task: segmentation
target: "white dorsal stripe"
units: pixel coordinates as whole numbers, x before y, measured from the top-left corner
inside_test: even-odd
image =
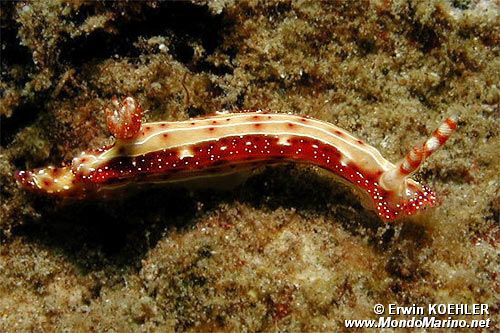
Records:
[[[259,135],[276,136],[282,141],[296,137],[304,137],[320,141],[337,149],[341,153],[343,162],[355,161],[357,165],[369,171],[390,169],[394,165],[383,158],[377,150],[369,145],[358,143],[358,139],[336,126],[320,121],[295,115],[279,114],[245,113],[220,115],[210,118],[179,122],[161,122],[144,124],[143,128],[147,126],[151,128],[151,134],[139,141],[120,141],[114,147],[100,155],[98,161],[93,167],[106,163],[109,159],[121,156],[120,151],[127,156],[137,156],[161,150],[181,148],[213,141],[232,136]],[[162,135],[169,135],[166,139]],[[166,128],[161,128],[163,123]]]

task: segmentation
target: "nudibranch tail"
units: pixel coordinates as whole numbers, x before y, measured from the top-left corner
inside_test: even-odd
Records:
[[[15,174],[16,181],[24,187],[32,191],[53,194],[58,194],[62,195],[77,191],[78,185],[75,179],[75,175],[69,166],[57,168],[50,166],[45,168],[39,169],[32,171],[17,171]]]

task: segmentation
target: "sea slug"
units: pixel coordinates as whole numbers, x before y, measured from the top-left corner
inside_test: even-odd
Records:
[[[82,198],[109,194],[131,184],[171,182],[238,172],[250,169],[257,165],[285,162],[307,163],[326,169],[351,184],[369,200],[372,207],[383,220],[393,220],[399,217],[413,214],[437,203],[434,192],[410,178],[426,158],[444,144],[457,126],[457,117],[448,117],[423,144],[415,146],[399,163],[394,164],[388,161],[374,148],[340,128],[326,122],[302,116],[287,114],[256,112],[222,113],[212,116],[177,122],[158,122],[141,124],[142,108],[132,97],[126,97],[121,104],[113,98],[112,108],[106,109],[108,127],[117,140],[113,145],[93,151],[83,152],[68,165],[57,168],[51,166],[31,171],[17,171],[16,176],[18,183],[31,190],[59,196]]]

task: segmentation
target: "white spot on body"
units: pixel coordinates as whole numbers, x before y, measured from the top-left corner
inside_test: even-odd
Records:
[[[194,157],[194,154],[192,150],[188,148],[183,148],[185,149],[181,149],[178,153],[178,156],[181,160],[187,157]]]
[[[289,137],[280,136],[278,142],[279,145],[289,146],[291,145],[289,141]]]

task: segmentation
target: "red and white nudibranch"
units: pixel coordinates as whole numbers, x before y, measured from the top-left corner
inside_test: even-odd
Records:
[[[147,183],[170,182],[235,172],[263,164],[290,161],[315,165],[333,173],[351,184],[368,198],[374,209],[383,220],[391,220],[421,211],[425,207],[434,206],[437,200],[433,191],[410,178],[426,158],[444,144],[457,126],[457,117],[448,117],[423,144],[415,146],[399,163],[394,164],[383,158],[377,150],[340,128],[326,122],[297,115],[264,113],[260,112],[223,113],[212,116],[177,122],[158,122],[141,124],[142,108],[132,97],[126,97],[121,104],[114,98],[111,109],[106,109],[108,127],[117,140],[113,145],[76,156],[70,165],[57,168],[51,166],[31,171],[17,171],[16,180],[28,189],[53,195],[82,198],[107,193],[133,183]]]

